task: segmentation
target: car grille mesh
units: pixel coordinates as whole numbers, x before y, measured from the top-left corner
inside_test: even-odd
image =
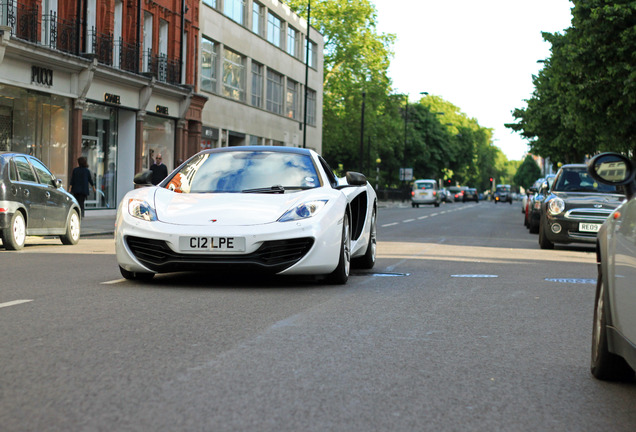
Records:
[[[173,251],[165,241],[131,236],[127,236],[126,242],[133,255],[145,266],[154,271],[163,272],[194,270],[234,270],[238,267],[247,267],[253,270],[262,270],[273,273],[279,272],[293,265],[306,255],[311,248],[314,242],[313,238],[299,238],[264,242],[256,251],[249,254],[238,255],[232,254],[184,254]]]

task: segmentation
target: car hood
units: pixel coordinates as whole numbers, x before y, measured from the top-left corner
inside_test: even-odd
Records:
[[[555,195],[566,201],[568,207],[592,207],[596,205],[602,205],[603,208],[609,208],[613,209],[622,203],[625,198],[625,196],[619,194],[599,193],[577,192],[554,192]]]
[[[155,207],[158,220],[170,224],[191,226],[198,225],[209,225],[213,223],[217,226],[257,225],[275,222],[286,212],[306,196],[303,192],[282,194],[236,193],[211,193],[207,194],[189,193],[177,193],[161,188],[157,188],[155,196]]]

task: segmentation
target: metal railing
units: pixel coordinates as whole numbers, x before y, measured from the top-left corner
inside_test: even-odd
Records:
[[[83,26],[81,20],[60,18],[56,12],[50,11],[41,13],[37,5],[28,5],[16,0],[1,0],[0,5],[0,25],[10,27],[12,37],[23,40],[54,50],[75,55],[94,55],[100,64],[110,66],[133,73],[154,76],[158,81],[173,84],[181,84],[180,63],[177,59],[168,58],[165,54],[155,54],[148,50],[142,54],[141,45],[125,42],[121,37],[116,40],[112,34],[98,33],[95,27],[90,28],[86,33],[84,52],[81,51],[79,35]]]

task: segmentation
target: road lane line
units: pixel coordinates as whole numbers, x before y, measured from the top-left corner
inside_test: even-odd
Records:
[[[127,280],[123,278],[121,279],[113,280],[100,283],[101,284],[106,285],[110,285],[119,283],[124,282]]]
[[[407,223],[415,221],[415,219],[406,219],[408,220],[404,220],[403,223]]]
[[[422,220],[427,218],[430,216],[422,216],[418,217],[418,220]]]
[[[398,225],[399,224],[398,222],[394,222],[394,223],[385,224],[380,227],[384,227],[382,228],[387,227]]]
[[[27,299],[25,300],[18,300],[2,303],[0,303],[0,308],[2,308],[16,305],[26,303],[31,302],[34,300],[32,299]]]

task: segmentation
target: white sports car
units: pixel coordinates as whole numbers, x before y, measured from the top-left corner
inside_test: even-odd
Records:
[[[150,279],[157,273],[184,271],[262,271],[273,274],[290,275],[325,275],[330,283],[347,283],[352,262],[362,268],[372,269],[376,256],[377,200],[375,192],[363,174],[348,172],[345,178],[337,178],[322,157],[312,150],[287,147],[241,146],[202,151],[186,161],[157,186],[149,185],[150,171],[138,174],[134,183],[150,186],[136,189],[126,194],[118,209],[115,234],[117,260],[122,274],[126,279]]]

